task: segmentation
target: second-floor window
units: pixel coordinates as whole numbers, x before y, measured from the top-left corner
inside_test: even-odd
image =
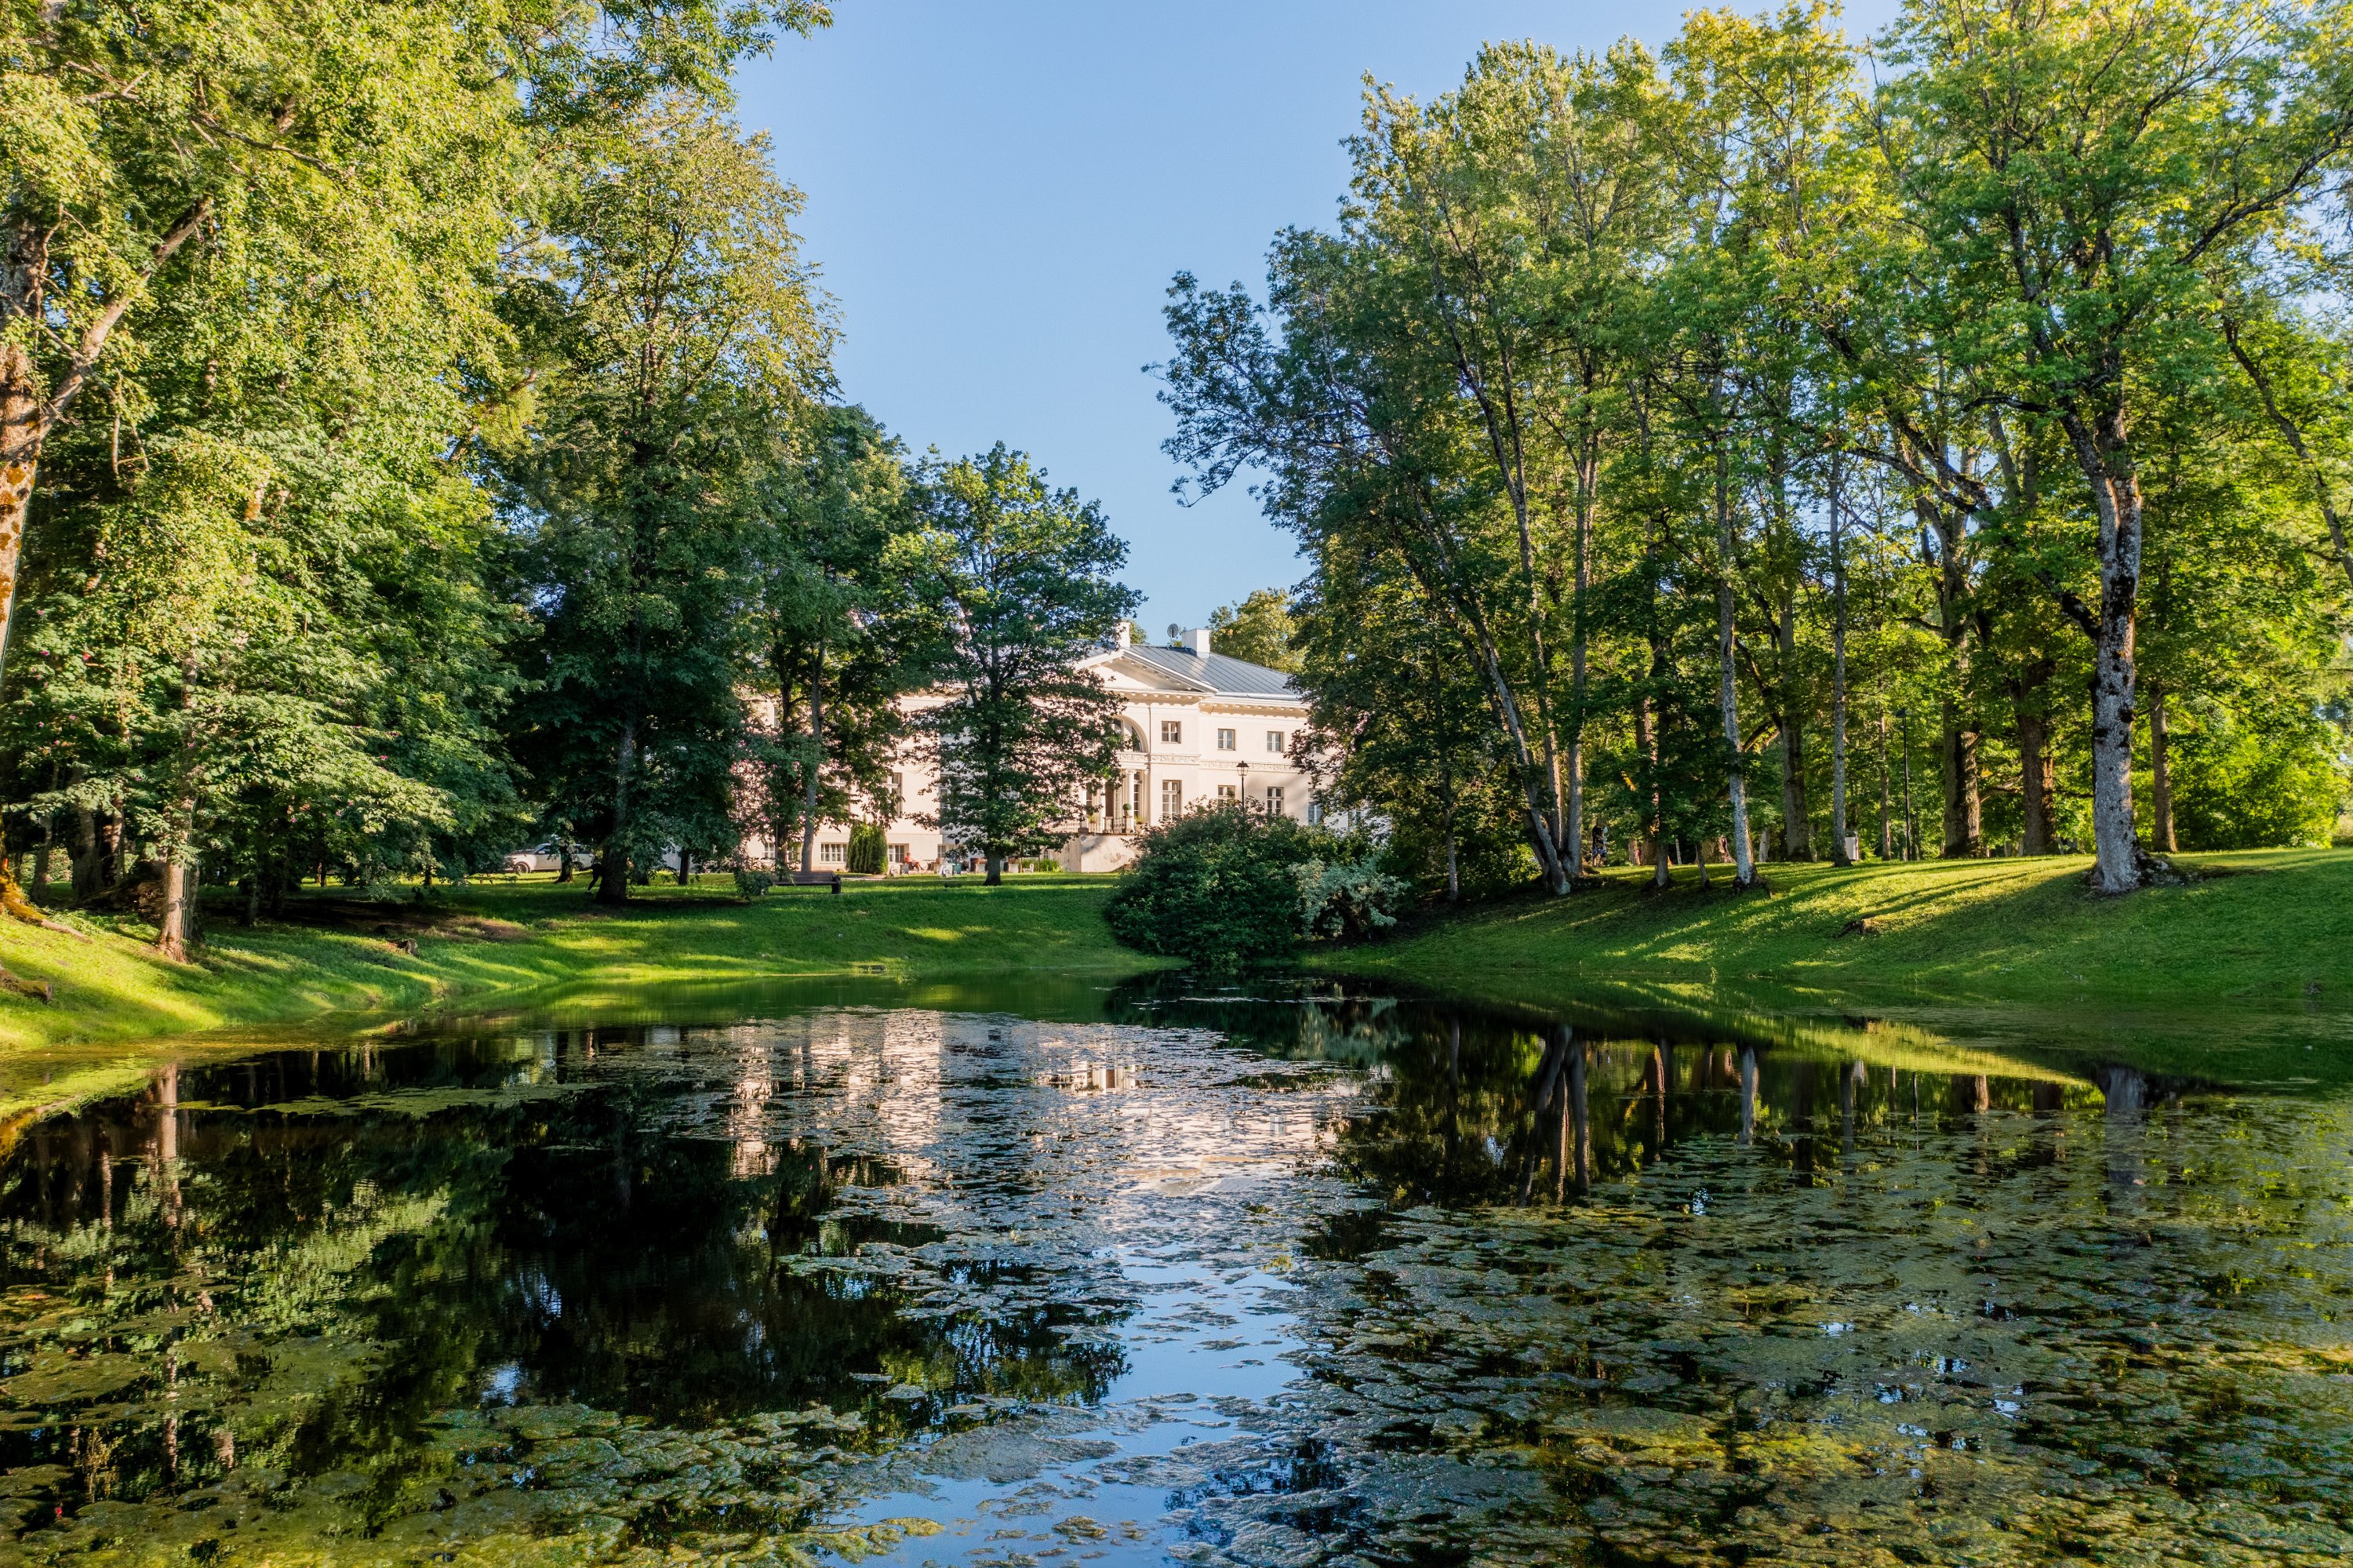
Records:
[[[1230,751],[1237,749],[1236,730],[1229,728],[1219,728],[1217,732],[1217,746],[1219,750]]]
[[[1282,815],[1284,810],[1284,789],[1279,786],[1271,786],[1266,792],[1267,810],[1270,815]]]
[[[1271,753],[1283,753],[1286,749],[1286,736],[1284,732],[1274,730],[1266,731],[1266,749]]]
[[[1174,720],[1163,720],[1160,725],[1160,740],[1163,745],[1169,746],[1181,744],[1181,722]]]

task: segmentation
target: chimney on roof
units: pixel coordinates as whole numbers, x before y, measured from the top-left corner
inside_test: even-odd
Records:
[[[1132,623],[1124,618],[1118,621],[1114,633],[1114,648],[1118,651],[1124,652],[1131,646],[1133,632]]]
[[[1196,628],[1188,633],[1188,640],[1191,652],[1197,656],[1205,658],[1210,653],[1211,633],[1210,628]]]

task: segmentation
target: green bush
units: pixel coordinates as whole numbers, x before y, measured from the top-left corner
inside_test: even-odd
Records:
[[[1154,828],[1145,835],[1141,852],[1105,908],[1113,936],[1129,946],[1216,969],[1282,958],[1303,938],[1361,938],[1388,924],[1410,890],[1407,882],[1377,870],[1367,856],[1325,832],[1233,802],[1220,802]]]
[[[875,875],[883,873],[887,848],[884,829],[871,824],[856,824],[852,829],[847,847],[845,867],[849,874]]]
[[[2346,781],[2332,749],[2330,732],[2316,720],[2274,719],[2261,727],[2217,713],[2194,727],[2185,725],[2171,753],[2177,839],[2186,851],[2328,844],[2346,793]]]
[[[1408,902],[1412,885],[1405,879],[1386,874],[1369,861],[1328,862],[1316,857],[1289,868],[1298,893],[1297,921],[1304,936],[1361,940],[1396,924],[1396,912]]]

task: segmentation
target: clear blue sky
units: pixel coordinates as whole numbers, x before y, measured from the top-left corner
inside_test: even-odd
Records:
[[[773,133],[779,172],[808,197],[800,228],[844,324],[838,366],[845,390],[911,444],[958,456],[1005,440],[1103,507],[1132,549],[1125,579],[1146,594],[1144,626],[1198,625],[1216,606],[1302,575],[1288,535],[1263,521],[1240,488],[1186,509],[1169,493],[1176,470],[1159,449],[1171,425],[1143,367],[1166,352],[1159,312],[1171,274],[1187,269],[1209,283],[1261,282],[1268,242],[1284,225],[1329,226],[1346,181],[1342,140],[1356,128],[1365,74],[1423,96],[1452,87],[1482,39],[1517,37],[1597,49],[1629,33],[1656,47],[1679,26],[1682,6],[1508,0],[837,0],[835,26],[746,67],[739,80],[744,123]],[[1850,30],[1880,26],[1893,0],[1864,0],[1851,11]]]

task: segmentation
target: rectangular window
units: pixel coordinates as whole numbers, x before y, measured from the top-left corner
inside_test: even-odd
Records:
[[[893,863],[902,865],[912,863],[911,846],[904,843],[893,843],[889,846],[890,856]]]
[[[1284,806],[1284,789],[1279,786],[1271,786],[1267,791],[1267,810],[1271,815],[1280,815],[1283,813]]]
[[[1217,787],[1217,795],[1220,800],[1233,800],[1238,798],[1236,787],[1231,785],[1220,785]]]
[[[818,857],[820,864],[832,865],[840,865],[846,863],[846,843],[839,842],[828,842],[818,844]]]
[[[1286,750],[1286,736],[1284,732],[1271,730],[1266,733],[1266,749],[1271,753],[1282,754]]]
[[[1179,721],[1170,720],[1163,720],[1160,726],[1160,740],[1163,745],[1176,745],[1181,743],[1181,725]]]
[[[1182,815],[1182,789],[1180,781],[1174,779],[1166,779],[1162,782],[1161,792],[1161,816],[1163,821],[1173,821]]]
[[[1217,748],[1223,751],[1231,751],[1237,749],[1236,730],[1229,728],[1219,728],[1217,732]]]
[[[1321,825],[1324,821],[1324,812],[1320,802],[1311,799],[1308,807],[1308,821],[1311,825]]]

